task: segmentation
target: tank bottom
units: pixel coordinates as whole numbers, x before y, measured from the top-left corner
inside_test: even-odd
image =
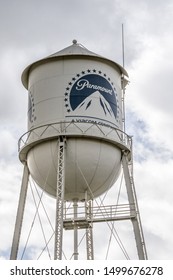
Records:
[[[84,200],[87,192],[87,196],[89,199],[94,198],[99,196],[109,189],[113,185],[117,178],[118,178],[121,166],[121,149],[111,143],[99,139],[77,138],[69,138],[67,141],[65,151],[65,187],[64,200],[69,201],[76,200],[80,201]],[[27,157],[27,161],[31,176],[40,187],[51,196],[56,197],[57,181],[57,172],[58,140],[48,140],[50,141],[43,142],[36,145],[29,150]]]

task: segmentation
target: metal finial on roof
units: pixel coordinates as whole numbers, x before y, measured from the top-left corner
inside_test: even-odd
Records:
[[[75,44],[77,44],[77,40],[75,39],[73,39],[72,43]]]

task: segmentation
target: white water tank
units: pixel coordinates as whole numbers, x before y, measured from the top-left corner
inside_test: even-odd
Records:
[[[39,186],[52,196],[56,197],[57,175],[57,145],[59,136],[66,137],[65,164],[65,200],[84,200],[86,191],[89,198],[97,197],[111,187],[118,177],[121,165],[121,150],[127,148],[124,142],[124,135],[122,131],[122,85],[121,81],[122,75],[127,75],[127,73],[121,66],[114,62],[90,51],[73,40],[72,45],[48,57],[42,59],[28,66],[24,71],[22,75],[22,80],[23,84],[28,90],[28,131],[20,140],[20,150],[19,157],[22,162],[27,161],[30,173],[33,178]]]

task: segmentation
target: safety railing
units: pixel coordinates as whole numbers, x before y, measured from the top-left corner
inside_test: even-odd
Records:
[[[18,143],[18,147],[19,153],[25,146],[34,144],[36,142],[43,141],[49,138],[54,138],[60,136],[60,135],[72,137],[77,137],[81,136],[94,137],[104,139],[118,144],[123,146],[131,151],[131,137],[124,132],[117,128],[109,126],[103,124],[91,123],[69,121],[61,121],[59,122],[42,125],[29,130],[29,131],[22,135]]]

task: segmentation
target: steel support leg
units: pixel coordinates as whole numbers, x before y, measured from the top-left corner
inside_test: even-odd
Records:
[[[16,260],[17,258],[19,244],[21,232],[23,219],[25,204],[27,191],[28,187],[29,171],[27,164],[28,163],[25,163],[24,168],[22,181],[20,194],[18,207],[16,219],[15,228],[13,238],[11,251],[10,260]]]
[[[144,238],[142,228],[139,212],[136,195],[135,188],[133,180],[133,174],[130,174],[129,166],[128,163],[128,159],[126,155],[124,153],[122,157],[122,162],[125,180],[127,191],[128,198],[130,206],[131,214],[135,215],[136,217],[131,219],[133,227],[136,243],[137,248],[138,256],[140,260],[144,260],[147,259],[147,255]]]
[[[60,260],[62,259],[62,249],[63,229],[63,210],[64,198],[65,178],[65,138],[62,136],[61,136],[58,141],[58,155],[57,174],[57,188],[56,207],[56,213],[55,232],[55,244],[54,259],[57,260],[57,259]]]
[[[92,260],[94,259],[93,244],[93,227],[92,223],[90,222],[87,228],[86,229],[86,239],[87,255],[87,260]],[[87,200],[85,201],[86,205],[86,220],[90,220],[91,222],[92,219],[92,202],[91,200],[87,201]]]

